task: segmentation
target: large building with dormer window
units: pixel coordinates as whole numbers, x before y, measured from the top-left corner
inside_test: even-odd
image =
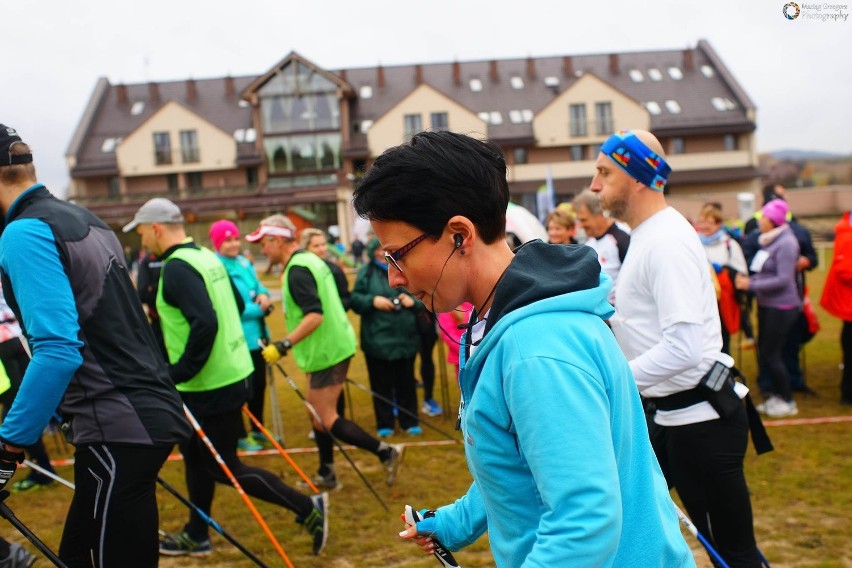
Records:
[[[128,85],[99,80],[66,154],[72,183],[69,198],[88,207],[115,226],[126,221],[141,203],[153,196],[167,196],[181,205],[192,221],[224,217],[249,221],[283,209],[321,227],[338,224],[345,242],[353,219],[349,203],[356,178],[384,149],[402,143],[421,130],[450,130],[489,138],[505,149],[512,200],[535,210],[535,192],[551,177],[558,201],[570,198],[590,182],[600,144],[615,130],[639,127],[653,131],[666,148],[673,171],[667,188],[672,197],[756,192],[758,185],[754,105],[708,43],[701,40],[693,49],[384,66],[328,70],[293,52],[261,76],[216,78]]]

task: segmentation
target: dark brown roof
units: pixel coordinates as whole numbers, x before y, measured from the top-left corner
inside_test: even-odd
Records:
[[[475,113],[500,111],[502,124],[490,124],[486,135],[504,144],[534,144],[531,122],[512,123],[509,111],[540,111],[585,73],[590,73],[641,104],[654,100],[661,108],[661,114],[651,116],[651,129],[660,135],[720,132],[732,133],[750,131],[756,128],[746,112],[755,106],[706,41],[700,40],[695,49],[653,51],[422,64],[348,69],[333,71],[346,95],[351,95],[351,121],[377,120],[421,84],[427,84]],[[264,75],[123,85],[112,85],[105,79],[100,79],[69,146],[68,154],[78,160],[71,176],[118,174],[114,153],[100,151],[105,139],[125,137],[171,100],[179,102],[225,132],[252,127],[250,106],[239,106],[239,97],[257,87],[283,64],[295,59],[314,65],[296,53],[291,53]],[[262,162],[253,144],[239,144],[238,158],[239,164],[258,164]],[[353,139],[347,151],[350,156],[365,157],[366,141]],[[721,111],[714,109],[713,97],[732,102],[732,109]],[[676,100],[682,112],[673,115],[664,105],[667,100]],[[482,90],[476,93],[470,89],[470,79],[481,80]],[[141,113],[134,115],[130,112],[136,102],[145,102]],[[683,79],[674,80],[668,72],[673,67],[680,70]],[[372,97],[360,97],[360,89],[367,86],[372,87]],[[632,69],[641,72],[643,80],[639,83],[630,78]],[[511,77],[521,77],[523,88],[513,89]],[[651,80],[649,69],[659,70],[661,81]],[[594,120],[594,109],[588,109],[588,119]],[[557,81],[558,85],[548,86],[545,81]],[[615,124],[619,129],[634,126]],[[711,70],[708,78],[702,69]]]
[[[591,73],[641,104],[655,100],[663,110],[660,115],[651,115],[651,128],[656,131],[674,128],[712,128],[751,130],[754,126],[745,112],[754,105],[706,41],[701,40],[694,50],[678,50],[494,60],[381,67],[384,86],[379,86],[379,67],[338,70],[353,87],[357,97],[361,87],[370,86],[373,92],[372,98],[359,98],[353,113],[354,120],[377,120],[416,88],[418,79],[466,107],[478,112],[500,111],[503,121],[502,125],[489,125],[488,136],[495,139],[532,139],[532,124],[512,124],[508,111],[529,109],[536,113],[578,80],[583,73]],[[736,105],[733,110],[717,111],[711,102],[714,97],[727,98]],[[667,100],[676,100],[682,111],[674,115],[664,107]],[[475,77],[482,81],[482,91],[471,91],[469,81]],[[679,68],[683,79],[673,80],[668,71],[670,67]],[[513,76],[521,77],[524,87],[516,90],[510,83]],[[662,74],[661,80],[653,81],[647,71],[654,68]],[[631,80],[630,70],[642,72],[643,82]],[[558,80],[558,87],[548,87],[544,82],[549,76]],[[704,65],[713,72],[709,78],[701,71]],[[594,109],[589,109],[589,119],[594,119]]]
[[[69,155],[76,157],[77,163],[71,176],[118,174],[115,152],[101,152],[105,139],[126,137],[170,101],[177,101],[210,123],[229,133],[252,127],[251,108],[245,103],[241,107],[239,94],[255,77],[242,77],[188,80],[124,85],[112,85],[105,78],[100,79],[68,149]],[[138,115],[131,113],[136,103],[144,103]],[[256,155],[253,144],[239,144],[247,147],[249,155]],[[246,150],[239,148],[238,153],[241,159],[245,158]]]

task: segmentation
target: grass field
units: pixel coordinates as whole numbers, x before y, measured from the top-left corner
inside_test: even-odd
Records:
[[[751,447],[745,465],[755,513],[755,528],[760,548],[775,568],[810,567],[835,568],[852,567],[852,552],[848,549],[850,512],[852,508],[852,442],[852,421],[776,426],[767,423],[776,451],[757,457]],[[465,464],[462,446],[426,427],[424,436],[415,439],[398,433],[391,441],[408,443],[400,478],[392,489],[384,484],[384,470],[371,454],[353,449],[348,452],[391,510],[386,512],[341,456],[337,456],[338,475],[345,487],[331,494],[329,545],[321,557],[311,555],[309,538],[294,521],[292,513],[259,501],[254,501],[295,566],[340,568],[376,566],[416,568],[437,566],[435,560],[421,554],[415,546],[396,537],[402,526],[398,516],[407,502],[418,508],[439,506],[463,494],[471,480]],[[839,417],[852,418],[852,407],[839,405],[839,322],[818,308],[822,329],[805,350],[807,381],[819,396],[798,398],[801,418]],[[49,488],[25,495],[13,495],[6,501],[17,516],[50,546],[57,549],[63,522],[72,491],[55,483]],[[230,533],[272,567],[283,563],[234,490],[219,487],[211,515]],[[300,399],[279,375],[275,383],[282,411],[286,443],[293,458],[309,475],[315,471],[317,459],[313,444],[307,437],[310,426]],[[170,567],[199,566],[249,566],[253,565],[222,537],[213,534],[214,554],[204,559],[164,559],[160,565]],[[179,531],[187,517],[187,509],[173,497],[159,488],[160,525],[167,531]],[[464,567],[494,566],[485,537],[455,556]],[[298,479],[291,467],[278,455],[246,456],[246,462],[275,471],[292,485]],[[371,432],[375,428],[368,394],[350,387],[354,419]],[[449,402],[446,416],[428,420],[441,429],[453,434],[458,395],[452,377],[445,392]],[[185,494],[182,461],[174,460],[165,465],[161,476]],[[52,459],[71,458],[71,447],[49,434],[46,440]],[[755,375],[754,351],[738,351],[735,343],[733,349],[739,365],[749,378]],[[350,378],[367,386],[368,382],[363,356],[358,352],[351,367]],[[819,269],[809,275],[813,302],[817,306],[825,272]],[[286,357],[281,363],[303,390],[306,386],[303,373]],[[700,567],[710,567],[705,554],[690,534],[686,536]],[[269,320],[276,338],[284,331],[280,309]],[[23,542],[12,526],[5,523],[1,536]],[[70,466],[58,466],[57,472],[68,480],[74,475]],[[15,479],[22,479],[27,471],[19,471]],[[442,393],[436,383],[436,398]],[[37,565],[48,565],[46,558]]]

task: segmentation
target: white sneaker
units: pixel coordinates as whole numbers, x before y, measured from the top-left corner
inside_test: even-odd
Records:
[[[767,413],[767,409],[771,407],[775,404],[774,400],[781,400],[775,395],[770,395],[770,397],[763,402],[756,405],[755,406],[758,413],[766,415]]]
[[[796,402],[792,400],[788,402],[778,397],[775,397],[775,402],[772,406],[767,406],[766,413],[768,417],[775,418],[781,418],[791,416],[798,414],[798,410]]]

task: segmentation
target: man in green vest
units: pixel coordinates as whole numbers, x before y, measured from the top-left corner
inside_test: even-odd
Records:
[[[244,305],[223,264],[213,252],[197,245],[186,235],[180,208],[166,198],[153,198],[140,207],[131,223],[124,227],[125,233],[135,228],[144,246],[158,256],[162,264],[156,301],[169,361],[169,372],[183,400],[248,495],[291,509],[313,537],[313,551],[316,555],[325,547],[328,531],[328,493],[308,497],[285,484],[277,476],[265,470],[244,465],[237,457],[237,443],[242,431],[241,407],[247,399],[247,379],[254,370],[239,319]],[[216,481],[226,484],[230,482],[196,433],[190,440],[179,445],[185,461],[186,479],[190,501],[209,515]],[[160,545],[160,553],[169,556],[186,555],[199,556],[209,554],[212,550],[206,521],[193,510],[182,532],[168,536]]]
[[[274,363],[292,349],[297,364],[309,377],[308,401],[315,409],[321,420],[311,416],[320,461],[317,475],[313,481],[318,487],[332,489],[339,486],[334,469],[334,438],[366,450],[377,456],[387,469],[387,485],[393,485],[402,460],[403,444],[390,445],[371,436],[356,424],[339,415],[337,404],[351,359],[356,351],[356,337],[340,298],[332,272],[323,260],[316,255],[300,250],[294,224],[284,215],[274,215],[262,220],[259,228],[245,238],[251,243],[261,242],[261,250],[271,263],[281,263],[285,266],[282,278],[282,302],[288,331],[284,338],[269,345],[262,351],[267,363]]]

